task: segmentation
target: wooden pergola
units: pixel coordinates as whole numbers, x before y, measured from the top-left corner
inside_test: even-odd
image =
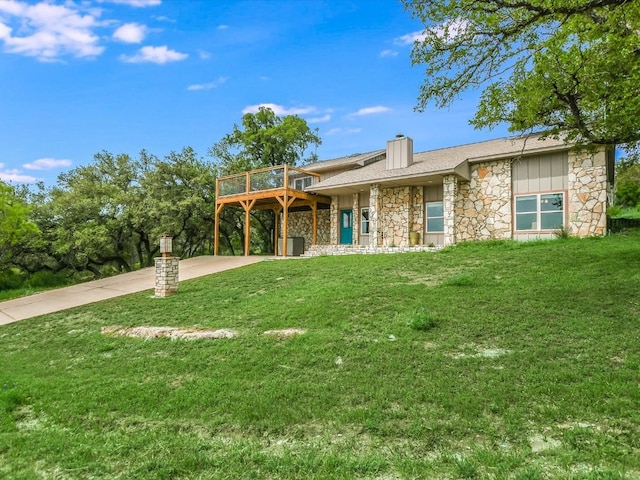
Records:
[[[215,231],[214,244],[214,254],[219,255],[219,224],[220,214],[226,206],[242,207],[245,212],[244,256],[248,256],[250,251],[250,234],[251,230],[250,217],[251,210],[273,210],[276,215],[275,228],[274,255],[278,255],[279,221],[279,215],[283,213],[282,250],[282,256],[287,255],[288,220],[289,211],[311,210],[313,219],[313,244],[317,244],[317,208],[329,208],[331,201],[329,197],[306,192],[302,189],[305,183],[312,184],[317,183],[320,178],[320,174],[285,165],[255,170],[239,174],[221,177],[216,180]]]

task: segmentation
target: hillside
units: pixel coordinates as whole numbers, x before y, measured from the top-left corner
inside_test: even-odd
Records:
[[[435,253],[337,257],[266,262],[181,284],[179,295],[161,300],[146,292],[0,327],[0,478],[49,478],[346,479],[640,479],[640,237],[620,236],[524,243],[494,242],[461,245]],[[102,334],[102,327],[152,326],[232,330],[238,335],[230,339],[183,340],[133,338]],[[264,335],[265,330],[299,328],[305,333],[291,336]]]

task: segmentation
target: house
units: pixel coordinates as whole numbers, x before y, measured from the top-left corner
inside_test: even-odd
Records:
[[[269,169],[223,178],[217,188],[216,213],[227,205],[242,206],[247,213],[247,223],[252,208],[271,208],[282,217],[277,237],[282,237],[280,251],[288,252],[292,239],[304,239],[305,251],[317,254],[384,251],[393,248],[418,250],[472,240],[552,238],[559,229],[565,229],[569,234],[582,237],[606,234],[606,209],[613,178],[614,148],[603,147],[579,151],[563,141],[531,135],[504,138],[418,153],[413,153],[413,141],[408,136],[399,135],[386,143],[386,149],[305,165],[303,169],[279,167],[282,171]],[[269,177],[265,188],[255,185],[254,175]],[[235,183],[241,186],[228,195],[222,187]]]

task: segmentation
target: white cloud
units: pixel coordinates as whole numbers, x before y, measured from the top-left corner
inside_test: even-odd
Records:
[[[411,45],[417,41],[422,41],[426,38],[426,34],[422,31],[417,31],[402,36],[395,39],[394,43],[398,45]]]
[[[350,115],[353,116],[363,116],[381,113],[384,113],[390,111],[390,107],[380,106],[376,106],[372,107],[368,107],[360,109],[356,112]]]
[[[359,128],[343,129],[341,128],[333,128],[324,133],[325,136],[333,136],[342,134],[343,135],[351,135],[360,133],[363,129]]]
[[[68,167],[72,165],[72,161],[67,159],[42,158],[30,163],[24,164],[23,167],[29,170],[48,170],[63,167]]]
[[[242,111],[243,114],[250,113],[257,113],[261,107],[267,108],[272,110],[276,115],[302,115],[316,112],[316,108],[312,107],[290,107],[290,108],[275,104],[271,103],[263,103],[261,104],[253,105],[245,107]]]
[[[70,2],[64,5],[57,5],[44,1],[34,4],[30,4],[16,0],[0,0],[0,15],[4,16],[0,22],[0,37],[7,52],[35,57],[42,61],[54,61],[59,57],[65,55],[71,55],[75,57],[94,57],[99,55],[104,51],[104,47],[98,45],[99,37],[93,33],[93,29],[102,25],[97,18],[101,12],[96,9],[92,10],[92,14],[83,15],[75,4]]]
[[[26,175],[22,175],[18,170],[14,169],[4,170],[4,164],[0,162],[0,181],[6,182],[21,183],[34,183],[38,181],[38,179],[34,177]]]
[[[225,30],[229,28],[229,25],[222,24],[217,27],[218,30]]]
[[[198,50],[198,55],[201,59],[205,60],[209,60],[212,56],[210,52],[203,50]]]
[[[398,52],[393,50],[392,50],[387,49],[380,52],[380,56],[381,58],[390,57],[394,57],[398,56]]]
[[[146,35],[146,26],[135,23],[127,23],[117,28],[113,34],[113,38],[119,41],[126,43],[132,43],[136,44],[142,42]]]
[[[327,122],[331,120],[331,115],[329,114],[327,114],[321,117],[317,117],[308,119],[308,123],[322,123]]]
[[[225,83],[228,79],[228,77],[219,77],[216,81],[202,84],[193,84],[188,86],[186,90],[192,91],[207,90],[216,88],[221,85]]]
[[[442,24],[436,25],[430,28],[426,31],[417,31],[402,36],[395,39],[394,43],[398,45],[413,45],[416,41],[423,42],[429,34],[434,35],[439,38],[446,41],[450,41],[460,35],[466,33],[469,26],[469,21],[462,19],[454,19]]]
[[[134,7],[144,7],[157,6],[161,4],[162,0],[101,0],[101,3],[106,2],[117,4],[122,4]]]
[[[448,40],[452,40],[457,37],[466,33],[469,26],[469,21],[462,19],[455,19],[440,25],[434,27],[430,29],[430,32],[436,35],[437,37],[446,41]]]
[[[125,62],[130,63],[148,63],[165,64],[171,62],[181,61],[187,58],[187,54],[178,52],[174,50],[170,50],[167,46],[154,47],[150,46],[145,46],[140,49],[138,53],[132,56],[121,55],[120,59]]]

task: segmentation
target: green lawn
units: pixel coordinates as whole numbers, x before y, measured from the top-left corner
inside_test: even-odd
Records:
[[[181,284],[179,296],[155,299],[150,291],[0,327],[0,478],[19,479],[446,479],[640,479],[640,236],[613,236],[605,238],[524,243],[500,242],[465,244],[436,253],[353,256],[266,262]],[[107,325],[230,328],[241,334],[235,339],[180,341],[103,336],[100,328]],[[261,335],[266,329],[305,328],[306,334],[284,340]]]

